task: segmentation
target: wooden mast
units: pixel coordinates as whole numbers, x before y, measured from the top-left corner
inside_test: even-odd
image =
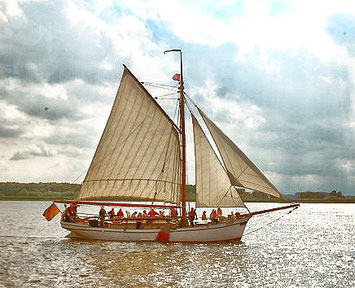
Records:
[[[182,225],[180,226],[187,227],[186,206],[186,145],[185,122],[185,111],[184,107],[185,103],[184,98],[184,93],[183,70],[183,64],[182,53],[181,49],[170,49],[165,51],[164,50],[164,54],[168,52],[180,52],[180,84],[179,88],[180,94],[180,131],[181,135],[182,157],[182,183],[181,187],[182,205],[181,204],[182,212],[181,218],[182,220]]]

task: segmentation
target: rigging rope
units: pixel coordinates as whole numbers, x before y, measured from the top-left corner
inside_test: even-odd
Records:
[[[150,86],[152,87],[164,89],[174,91],[178,88],[177,86],[164,84],[159,84],[148,82],[141,82],[141,84]]]
[[[175,95],[178,93],[176,92],[169,92],[171,93],[167,93],[159,96],[155,96],[154,99],[161,99],[159,100],[164,99],[176,99],[176,97],[166,98],[162,98],[168,96]]]
[[[244,236],[248,235],[268,226],[276,222],[287,215],[291,213],[295,210],[299,208],[297,207],[294,208],[286,213],[287,214],[284,214],[277,218],[264,225],[253,230],[248,232],[249,233],[244,234]]]
[[[83,171],[82,172],[75,180],[70,183],[73,184],[84,174],[84,173],[88,171],[89,168],[87,168]]]

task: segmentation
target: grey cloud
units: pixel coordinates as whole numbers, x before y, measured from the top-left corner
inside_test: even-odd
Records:
[[[285,120],[278,125],[267,122],[255,132],[248,136],[248,143],[259,156],[259,161],[265,162],[263,168],[284,175],[316,175],[328,177],[339,174],[339,162],[353,159],[355,155],[355,148],[352,144],[351,137],[346,130],[341,128],[341,125],[328,126],[323,123],[304,125],[294,125]],[[278,163],[277,165],[269,163]],[[266,127],[270,124],[270,128]]]
[[[23,86],[21,87],[17,87],[14,89],[7,89],[6,87],[0,88],[0,99],[4,100],[9,103],[17,106],[18,109],[31,116],[56,121],[64,118],[71,119],[78,119],[80,115],[77,110],[76,103],[69,100],[65,100],[54,98],[48,98],[43,95],[35,94],[30,93],[37,93],[30,90],[32,89]]]
[[[116,74],[100,68],[100,61],[105,60],[112,63],[116,61],[112,48],[110,40],[103,35],[98,36],[84,28],[80,26],[74,26],[66,19],[63,1],[57,1],[53,2],[21,4],[25,17],[10,17],[11,25],[3,24],[0,28],[1,34],[0,38],[2,43],[7,43],[1,46],[0,51],[0,78],[6,78],[11,77],[18,78],[32,82],[37,82],[46,81],[50,83],[60,83],[79,78],[91,83],[101,83],[107,81],[113,81]]]
[[[190,85],[202,85],[204,79],[211,77],[216,81],[218,96],[232,100],[245,105],[249,103],[259,107],[266,122],[257,128],[249,129],[242,123],[234,123],[232,138],[245,147],[253,153],[247,155],[265,171],[275,172],[282,175],[280,189],[307,187],[308,183],[295,183],[292,177],[299,176],[313,175],[322,179],[321,185],[325,187],[333,186],[344,191],[353,185],[345,183],[349,176],[340,166],[347,161],[351,161],[355,158],[354,135],[353,129],[346,123],[351,119],[353,103],[353,80],[348,66],[335,61],[321,62],[311,54],[301,53],[292,56],[278,52],[273,54],[269,50],[270,62],[275,61],[278,68],[275,72],[265,71],[258,50],[246,55],[245,61],[226,62],[225,59],[235,59],[236,48],[225,46],[200,49],[192,44],[194,50],[198,49],[200,53],[197,57],[191,58],[185,74],[185,81],[190,81]],[[226,111],[213,115],[213,119],[230,126],[231,112]],[[200,104],[202,110],[205,95],[193,95],[194,101]]]
[[[9,128],[0,125],[0,138],[15,138],[21,135],[22,133],[22,129],[18,128],[19,129]]]
[[[25,150],[19,151],[14,154],[10,159],[11,160],[20,160],[32,158],[37,157],[50,157],[56,154],[50,150],[41,145],[36,145],[31,147],[30,147]]]
[[[99,139],[100,135],[93,134],[92,131],[85,131],[75,130],[74,128],[74,131],[69,133],[57,133],[51,136],[44,139],[43,139],[46,143],[50,144],[63,145],[69,145],[74,146],[80,148],[89,148],[93,149],[97,146]]]

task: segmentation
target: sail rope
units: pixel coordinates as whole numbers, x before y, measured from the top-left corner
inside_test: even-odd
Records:
[[[172,91],[178,88],[178,86],[174,85],[163,84],[148,82],[141,82],[141,84],[146,85],[153,87],[158,88],[169,90],[173,90]]]
[[[192,100],[192,98],[188,96],[186,92],[184,92],[184,94],[187,98],[185,99],[187,99],[191,102],[193,106],[198,107],[196,103]],[[190,112],[191,112],[191,111],[189,108]]]
[[[86,171],[90,168],[85,168],[87,169],[84,169],[81,173],[76,179],[71,182],[71,184],[73,184],[86,172],[88,172]]]
[[[244,236],[248,235],[264,228],[278,221],[283,218],[289,214],[291,214],[294,210],[298,209],[298,207],[294,207],[293,209],[289,211],[285,214],[284,214],[277,218],[264,225],[257,228],[253,230],[248,232],[249,233],[244,234]]]
[[[195,113],[193,113],[192,108],[187,100],[186,102],[185,102],[188,109],[190,113],[190,114],[195,115]],[[188,98],[188,96],[185,92],[184,94],[187,98],[184,99],[191,101],[193,104],[193,102],[189,96]]]
[[[155,96],[154,99],[158,99],[160,100],[165,99],[163,100],[170,99],[168,100],[173,99],[177,99],[177,97],[171,97],[167,98],[166,96],[170,96],[175,95],[178,93],[176,92],[172,92],[158,96]]]

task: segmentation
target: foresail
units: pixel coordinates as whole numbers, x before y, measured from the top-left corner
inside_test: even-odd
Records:
[[[172,121],[130,71],[125,67],[120,86],[108,120],[91,164],[84,181],[78,199],[107,198],[116,198],[132,200],[152,200],[176,203],[180,202],[181,171],[180,150],[178,133]]]
[[[223,166],[218,159],[203,131],[195,117],[192,115],[195,149],[195,166],[196,174],[195,172],[196,184],[196,206],[199,207],[246,207],[245,206],[238,193],[235,188],[231,185],[230,181],[224,170]]]
[[[219,128],[199,109],[198,109],[212,136],[220,153],[227,170],[227,173],[232,184],[236,186],[240,186],[270,195],[279,198],[286,199],[278,190],[255,165]]]

